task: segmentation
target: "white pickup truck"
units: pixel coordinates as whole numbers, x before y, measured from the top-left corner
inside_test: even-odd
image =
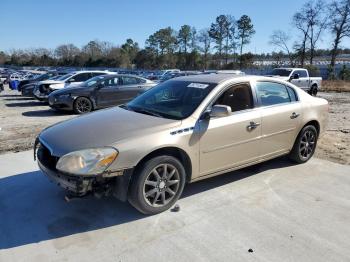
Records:
[[[320,77],[310,77],[307,69],[299,68],[276,68],[272,70],[272,71],[268,76],[274,77],[288,81],[301,88],[308,92],[310,94],[314,96],[316,96],[317,92],[320,90],[321,86],[322,78]]]

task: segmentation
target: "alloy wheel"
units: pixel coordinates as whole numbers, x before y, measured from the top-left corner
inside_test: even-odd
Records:
[[[314,134],[314,132],[310,130],[306,130],[301,139],[299,149],[299,153],[302,158],[307,159],[311,156],[314,150],[315,146],[316,138],[316,134]]]
[[[143,190],[143,194],[144,198],[149,205],[155,207],[161,207],[169,203],[176,195],[179,189],[180,183],[180,175],[178,170],[173,165],[169,164],[161,164],[152,169],[152,170],[148,175],[144,183]]]
[[[91,106],[90,102],[85,99],[79,99],[77,102],[77,106],[76,104],[77,110],[81,113],[86,113],[91,111]]]

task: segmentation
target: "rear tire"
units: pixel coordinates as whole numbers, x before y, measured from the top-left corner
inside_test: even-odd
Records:
[[[316,96],[318,91],[317,85],[313,85],[310,90],[309,94],[313,96]]]
[[[149,160],[137,169],[132,179],[129,189],[128,202],[142,213],[148,215],[152,215],[160,213],[170,208],[179,198],[183,190],[185,183],[186,175],[184,167],[178,159],[171,156],[161,156],[155,157]]]
[[[296,139],[292,149],[289,155],[289,158],[293,161],[297,163],[304,163],[308,161],[313,155],[315,151],[317,143],[318,135],[318,133],[314,125],[306,125],[300,132],[297,138]]]
[[[85,97],[79,97],[74,100],[73,108],[74,112],[78,114],[82,114],[87,113],[92,111],[92,109],[93,109],[91,100]]]

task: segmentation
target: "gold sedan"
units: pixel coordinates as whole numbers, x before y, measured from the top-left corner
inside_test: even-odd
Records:
[[[303,163],[309,160],[315,151],[317,140],[323,132],[328,114],[328,103],[324,99],[313,97],[289,82],[272,78],[253,76],[234,76],[226,74],[212,74],[181,77],[166,81],[154,87],[125,105],[89,114],[60,123],[44,130],[37,139],[36,153],[41,170],[51,179],[74,195],[83,196],[90,192],[98,194],[112,194],[121,200],[127,200],[142,213],[155,214],[168,209],[178,200],[186,182],[193,182],[265,161],[286,154],[296,163]]]

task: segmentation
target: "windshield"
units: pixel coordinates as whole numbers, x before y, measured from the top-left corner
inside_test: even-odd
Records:
[[[61,77],[61,75],[55,75],[57,76],[52,76],[52,77],[48,79],[50,80],[56,80]]]
[[[127,104],[126,109],[138,112],[167,118],[180,120],[189,117],[196,109],[207,95],[212,91],[216,84],[210,83],[201,83],[185,81],[180,81],[172,80],[159,84],[133,100]]]
[[[36,80],[40,81],[45,80],[49,78],[49,74],[41,74],[43,75],[39,75],[34,78]]]
[[[75,74],[68,74],[61,76],[55,80],[62,81],[63,81],[74,75]]]
[[[105,78],[105,76],[98,76],[94,77],[86,81],[81,85],[84,86],[90,87],[94,85]]]
[[[35,77],[35,80],[40,81],[46,80],[51,78],[53,75],[52,73],[45,73],[47,74],[37,75],[39,76]]]
[[[271,73],[270,74],[270,75],[281,76],[287,76],[285,77],[289,76],[292,71],[291,69],[273,69]]]
[[[171,73],[167,73],[165,74],[159,79],[163,81],[171,79],[175,77],[177,75],[175,74]]]

